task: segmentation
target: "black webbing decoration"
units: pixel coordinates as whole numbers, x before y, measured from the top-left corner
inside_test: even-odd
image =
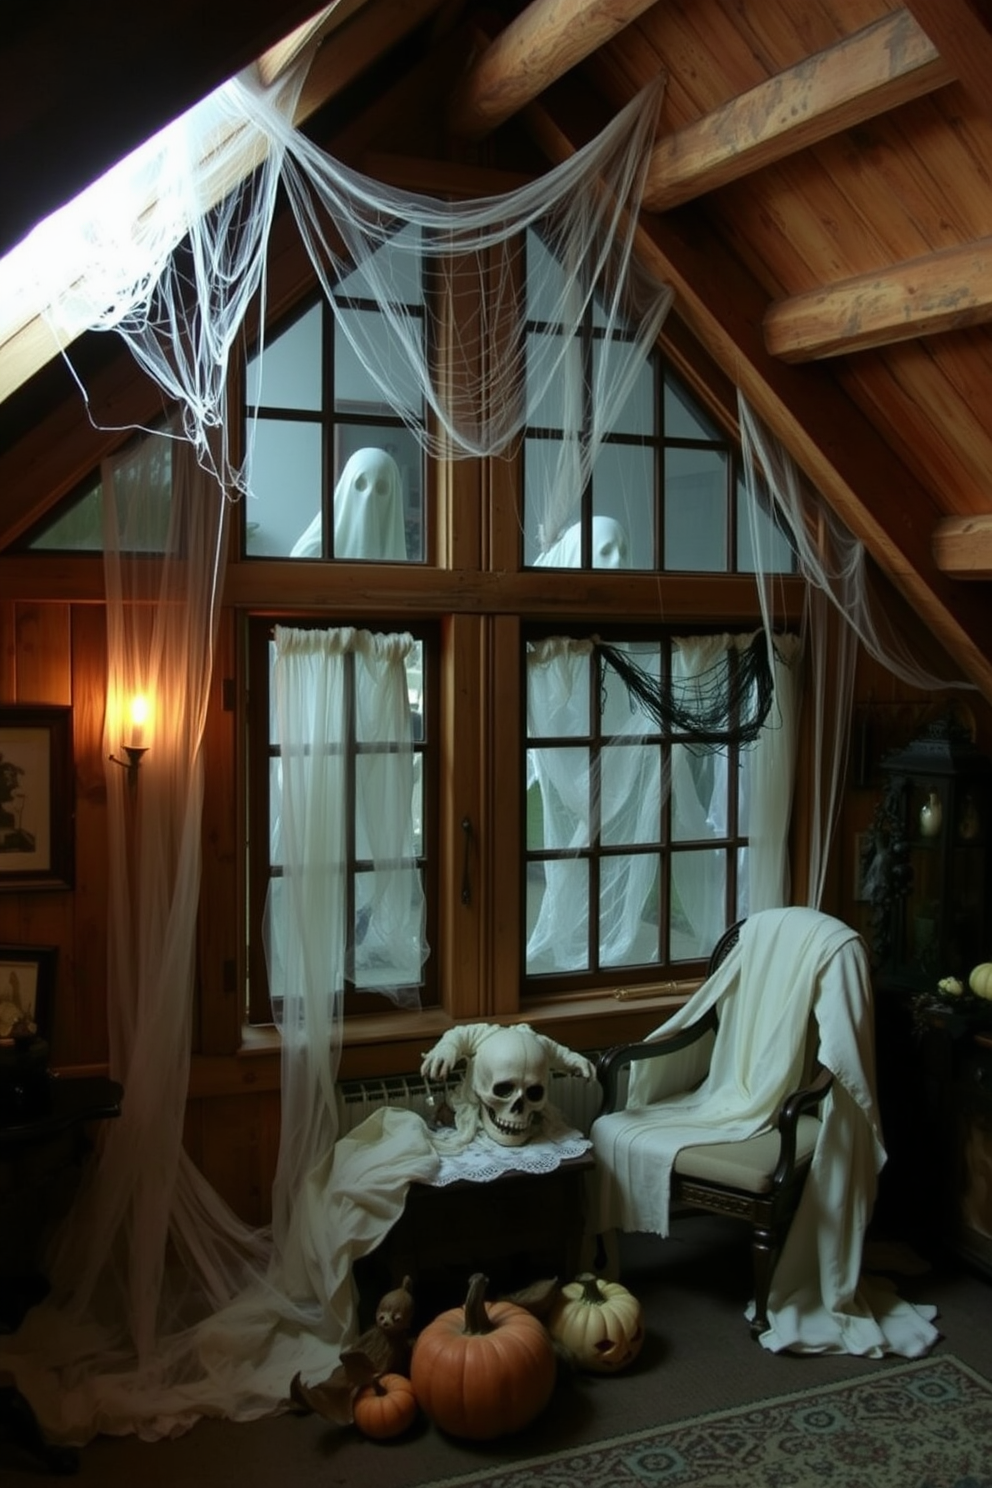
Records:
[[[718,663],[699,675],[677,682],[650,675],[632,660],[629,652],[596,639],[593,644],[603,663],[611,667],[625,684],[632,703],[638,705],[652,718],[662,733],[690,735],[689,748],[703,750],[733,744],[754,744],[772,706],[774,688],[764,632],[757,632],[746,651],[723,654]]]

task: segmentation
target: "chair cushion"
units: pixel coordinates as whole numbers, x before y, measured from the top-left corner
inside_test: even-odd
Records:
[[[780,1139],[778,1131],[774,1130],[745,1140],[689,1146],[678,1151],[673,1170],[679,1175],[707,1182],[712,1182],[758,1194],[768,1192],[779,1157]],[[799,1165],[811,1156],[821,1129],[821,1122],[814,1116],[804,1115],[799,1118],[797,1125],[796,1161]]]

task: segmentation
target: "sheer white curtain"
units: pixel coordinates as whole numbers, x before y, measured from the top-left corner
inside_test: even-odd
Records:
[[[266,912],[271,995],[282,1040],[282,1129],[273,1197],[273,1231],[292,1289],[308,1263],[293,1214],[307,1173],[331,1150],[338,1130],[335,1082],[340,1052],[345,971],[354,934],[348,911],[349,799],[354,797],[356,847],[374,866],[362,876],[366,890],[354,913],[365,924],[362,944],[354,947],[356,976],[395,994],[403,985],[414,991],[426,956],[423,890],[413,856],[413,771],[412,726],[405,662],[415,644],[409,634],[377,635],[350,628],[319,630],[276,627],[273,682],[280,761],[279,817],[283,874],[273,880]],[[373,752],[355,757],[350,737]]]
[[[528,785],[540,788],[544,846],[573,854],[544,862],[544,891],[527,944],[527,966],[534,972],[573,970],[588,965],[589,895],[586,865],[578,853],[589,845],[594,820],[604,843],[641,844],[657,840],[662,803],[672,791],[672,840],[702,843],[726,835],[728,790],[726,750],[697,752],[680,744],[672,749],[670,777],[662,768],[660,751],[631,742],[656,734],[658,728],[609,666],[605,668],[599,699],[602,733],[610,737],[597,776],[586,744],[589,729],[592,641],[557,637],[529,645],[527,658]],[[739,796],[743,830],[751,836],[740,863],[739,912],[783,902],[788,886],[788,842],[798,722],[797,639],[784,635],[773,648],[774,703],[755,744],[741,750]],[[598,901],[600,954],[603,966],[631,964],[659,867],[656,855],[632,853],[602,859]],[[726,881],[724,854],[704,847],[671,854],[672,888],[687,923],[686,957],[706,955],[724,928]],[[686,705],[691,705],[693,686],[733,651],[747,651],[754,634],[678,638],[673,647],[672,680]],[[543,738],[574,738],[575,746],[541,746]]]
[[[812,721],[811,820],[807,902],[813,908],[820,906],[838,814],[849,746],[855,672],[859,646],[879,664],[912,687],[928,691],[973,686],[962,679],[941,677],[919,666],[906,643],[887,618],[884,605],[873,592],[864,548],[816,491],[783,445],[763,424],[739,392],[738,402],[749,526],[758,579],[764,625],[770,647],[775,641],[775,567],[770,554],[775,529],[765,516],[768,507],[792,540],[799,572],[807,583],[803,638],[811,689],[805,701]],[[787,902],[785,898],[752,904],[756,910]]]
[[[225,553],[227,503],[186,442],[151,437],[107,464],[103,472],[108,681],[104,739],[109,867],[108,972],[109,1070],[124,1086],[122,1117],[101,1128],[100,1148],[50,1259],[51,1297],[31,1312],[11,1346],[11,1366],[39,1415],[61,1436],[80,1440],[135,1416],[154,1415],[160,1390],[173,1375],[189,1322],[228,1302],[267,1261],[267,1241],[237,1219],[195,1167],[182,1145],[191,1049],[201,862],[202,744]],[[148,747],[135,779],[108,759],[129,743]],[[127,703],[137,692],[146,695],[150,712],[139,736],[128,722]]]

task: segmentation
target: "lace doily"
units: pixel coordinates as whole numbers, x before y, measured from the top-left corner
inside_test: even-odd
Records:
[[[566,1160],[580,1156],[591,1148],[592,1142],[577,1130],[566,1130],[556,1137],[528,1143],[522,1147],[510,1148],[497,1144],[484,1132],[479,1132],[467,1146],[456,1152],[441,1152],[438,1171],[430,1181],[430,1186],[445,1186],[459,1180],[487,1182],[511,1171],[534,1173],[551,1172]]]

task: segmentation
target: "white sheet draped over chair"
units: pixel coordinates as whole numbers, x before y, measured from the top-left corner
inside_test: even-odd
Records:
[[[804,907],[754,913],[744,924],[738,945],[681,1010],[651,1037],[689,1026],[712,1006],[719,1012],[719,1032],[710,1046],[697,1044],[664,1060],[645,1060],[632,1068],[626,1109],[597,1118],[591,1130],[598,1171],[595,1228],[668,1234],[671,1172],[681,1147],[745,1138],[773,1128],[782,1098],[801,1083],[810,1016],[819,1030],[819,1058],[835,1077],[822,1108],[821,1130],[804,1191],[772,1280],[768,1329],[759,1340],[770,1351],[844,1352],[877,1358],[888,1352],[913,1357],[924,1354],[936,1340],[932,1308],[917,1308],[901,1300],[885,1283],[861,1276],[862,1247],[885,1154],[875,1091],[873,1020],[867,957],[857,933],[836,919]]]

